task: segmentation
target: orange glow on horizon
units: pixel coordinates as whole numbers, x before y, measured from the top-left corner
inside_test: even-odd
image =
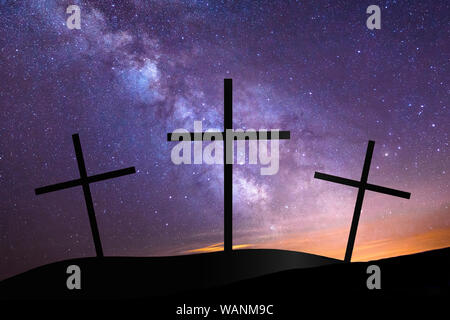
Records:
[[[183,253],[204,253],[222,251],[224,250],[223,246],[223,242],[219,242],[205,247],[194,249],[188,250]],[[237,245],[233,245],[233,250],[248,248],[252,247],[252,244],[241,244]]]
[[[444,228],[409,236],[394,238],[388,238],[376,240],[362,240],[358,241],[358,236],[357,238],[352,258],[352,262],[374,260],[411,254],[437,249],[448,247],[450,246],[450,228]],[[233,245],[233,249],[278,249],[305,252],[333,258],[343,260],[345,251],[348,234],[347,228],[328,230],[328,232],[312,232],[282,239],[283,240],[253,244],[243,244]],[[185,254],[215,252],[223,250],[223,242],[222,242],[182,252]]]

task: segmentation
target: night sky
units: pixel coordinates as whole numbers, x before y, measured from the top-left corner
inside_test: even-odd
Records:
[[[237,2],[157,0],[145,1],[23,1],[1,0],[0,13],[0,279],[55,261],[96,255],[81,186],[36,197],[34,188],[79,178],[71,135],[79,133],[89,175],[134,166],[138,173],[90,185],[105,255],[132,256],[172,255],[221,250],[223,238],[223,165],[174,165],[169,156],[176,142],[167,142],[166,134],[180,127],[192,131],[194,120],[203,120],[203,129],[223,129],[223,78],[233,78],[234,127],[291,130],[291,139],[280,142],[280,171],[274,176],[260,176],[260,165],[234,165],[234,244],[239,248],[275,248],[302,251],[343,259],[357,193],[356,189],[312,178],[317,171],[359,180],[368,140],[376,141],[368,182],[411,192],[410,200],[367,191],[353,254],[354,260],[368,260],[450,246],[449,173],[449,78],[450,48],[449,1],[241,1]],[[366,29],[366,8],[373,3],[381,6],[381,30]],[[81,30],[68,30],[66,8],[72,3],[81,7]]]

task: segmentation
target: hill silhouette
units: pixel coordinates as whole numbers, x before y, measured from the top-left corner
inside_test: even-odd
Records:
[[[261,249],[252,250],[234,250],[230,253],[221,252],[165,257],[120,257],[86,258],[72,259],[53,263],[33,269],[0,282],[0,298],[35,298],[39,299],[90,298],[138,298],[171,295],[192,290],[201,290],[263,275],[290,269],[315,267],[324,265],[341,263],[341,261],[316,255],[292,251]],[[81,270],[81,290],[68,290],[66,286],[66,280],[69,276],[66,271],[69,265],[78,265]]]
[[[243,299],[260,303],[266,301],[288,303],[294,303],[300,296],[314,299],[318,297],[350,297],[403,296],[438,296],[450,294],[449,259],[450,248],[446,248],[417,254],[361,263],[343,263],[342,261],[306,253],[278,250],[237,250],[229,254],[222,252],[170,257],[115,257],[71,259],[42,266],[0,282],[0,299],[28,298],[37,299],[70,299],[115,298],[142,299],[151,298],[154,302],[162,298],[174,301],[185,301],[222,302]],[[381,276],[382,290],[368,290],[366,285],[367,265],[376,264],[381,268]],[[81,268],[81,290],[70,290],[66,289],[67,267],[74,264]]]
[[[420,253],[366,262],[342,263],[325,265],[311,268],[287,270],[240,281],[223,286],[209,289],[202,292],[197,292],[197,295],[206,297],[210,296],[225,298],[227,293],[233,292],[233,298],[251,297],[257,300],[266,299],[281,301],[287,301],[292,300],[293,292],[306,292],[312,298],[332,296],[337,297],[341,294],[360,298],[381,296],[385,298],[408,297],[427,297],[450,296],[450,248],[444,248]],[[366,268],[371,265],[378,265],[381,270],[381,290],[368,290],[366,282],[369,275]]]

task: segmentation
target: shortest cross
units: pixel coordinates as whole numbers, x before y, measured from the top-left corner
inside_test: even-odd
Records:
[[[103,252],[99,233],[96,220],[93,202],[89,185],[91,183],[135,173],[135,167],[131,167],[91,176],[87,176],[87,171],[85,165],[82,151],[79,136],[78,134],[73,134],[72,138],[74,146],[80,174],[80,178],[52,185],[42,187],[35,189],[35,194],[38,195],[77,186],[82,186],[89,217],[90,224],[94,242],[97,257],[103,257]]]
[[[357,181],[331,175],[318,172],[315,172],[314,178],[325,180],[358,188],[358,193],[348,241],[345,256],[345,262],[350,262],[353,250],[359,220],[364,196],[366,190],[382,193],[407,199],[409,199],[411,194],[407,192],[401,191],[380,186],[367,183],[369,171],[375,143],[374,141],[369,141],[362,173],[361,180]]]

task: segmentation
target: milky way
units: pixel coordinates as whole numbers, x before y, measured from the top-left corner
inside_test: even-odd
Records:
[[[358,260],[426,250],[450,245],[448,164],[449,84],[449,46],[448,1],[381,1],[382,30],[367,30],[366,1],[243,1],[224,4],[218,1],[2,1],[0,7],[0,138],[0,279],[48,262],[96,254],[81,187],[35,196],[36,187],[79,178],[71,135],[79,133],[89,175],[134,166],[138,173],[90,185],[105,255],[148,256],[182,254],[218,249],[223,239],[223,167],[219,165],[174,165],[169,156],[174,143],[167,142],[166,134],[178,128],[193,130],[194,120],[203,120],[203,129],[223,129],[223,78],[233,78],[234,127],[291,130],[291,140],[280,142],[280,171],[274,176],[261,176],[259,165],[234,165],[234,244],[241,247],[290,249],[343,258],[357,190],[313,178],[315,170],[359,180],[368,140],[376,141],[369,182],[413,193],[409,200],[368,192],[365,199],[354,254]],[[72,3],[81,7],[81,30],[68,30],[66,8]]]

